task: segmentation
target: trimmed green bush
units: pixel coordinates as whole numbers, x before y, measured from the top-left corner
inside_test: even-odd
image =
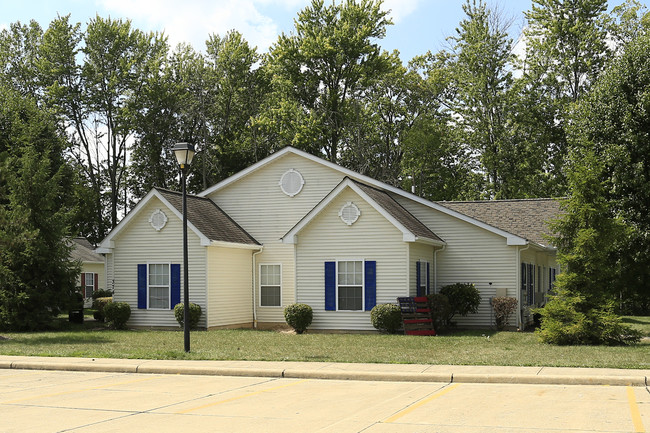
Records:
[[[93,316],[97,321],[101,322],[105,321],[104,309],[107,304],[112,302],[112,297],[102,297],[94,299],[91,308],[94,309]]]
[[[111,290],[107,289],[98,289],[92,293],[92,299],[95,300],[99,298],[109,298],[113,296],[113,292]]]
[[[448,299],[445,295],[439,293],[437,294],[432,294],[428,295],[428,301],[431,311],[434,329],[437,331],[441,330],[447,327],[451,316],[451,306]]]
[[[284,311],[284,316],[287,324],[295,330],[297,334],[301,334],[311,325],[313,318],[313,310],[308,304],[296,303],[286,307]]]
[[[377,304],[371,311],[371,322],[374,327],[380,331],[393,334],[402,327],[401,312],[400,307],[395,304]]]
[[[198,325],[202,312],[200,305],[193,303],[189,303],[189,321],[190,329],[197,329]],[[185,327],[184,326],[184,303],[177,303],[174,308],[174,315],[181,328]]]
[[[508,319],[511,314],[516,311],[518,304],[517,298],[507,297],[493,297],[492,300],[492,307],[494,311],[495,319],[497,330],[501,331],[506,327],[508,323]]]
[[[466,316],[469,314],[477,314],[481,299],[479,291],[472,283],[457,283],[445,286],[441,288],[440,293],[448,297],[450,308],[450,315],[447,321],[448,324],[453,324],[451,320],[455,315]]]
[[[112,328],[117,329],[124,329],[129,318],[130,318],[131,312],[130,305],[125,302],[110,302],[105,305],[103,312],[106,320]]]

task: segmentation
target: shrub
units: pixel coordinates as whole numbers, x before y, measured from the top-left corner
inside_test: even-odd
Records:
[[[516,311],[518,304],[517,298],[507,297],[493,297],[492,300],[492,307],[494,311],[495,319],[497,330],[503,330],[508,323],[508,319],[511,314]]]
[[[620,318],[614,314],[614,306],[612,302],[600,307],[590,307],[581,294],[574,294],[565,289],[560,289],[543,308],[534,310],[541,315],[541,326],[536,332],[542,342],[557,345],[579,345],[596,344],[617,345],[635,343],[640,341],[641,333],[623,324]]]
[[[197,329],[198,325],[202,312],[200,305],[193,303],[189,303],[189,321],[190,329]],[[180,303],[175,305],[174,310],[174,315],[181,328],[185,327],[184,326],[184,303]]]
[[[438,331],[447,327],[451,318],[451,306],[447,297],[442,294],[432,294],[428,296],[428,302],[431,310],[431,314],[433,322],[433,326],[436,331]]]
[[[300,303],[296,303],[285,307],[284,314],[286,323],[294,329],[297,334],[301,334],[311,325],[313,318],[313,309],[308,305]]]
[[[392,334],[396,332],[402,325],[401,313],[400,306],[393,304],[377,304],[371,311],[371,322],[374,327],[380,331]]]
[[[478,308],[481,300],[480,294],[477,288],[472,283],[456,283],[442,287],[440,293],[448,297],[450,308],[450,313],[447,323],[452,324],[451,320],[455,315],[466,316],[469,314],[474,314],[478,312]]]
[[[83,311],[83,307],[84,303],[83,296],[80,292],[74,292],[71,296],[69,300],[68,311],[68,320],[73,323],[83,323],[84,319]]]
[[[91,308],[95,310],[93,316],[97,321],[104,322],[105,318],[104,310],[106,306],[113,301],[112,297],[100,297],[102,298],[97,298],[93,300],[92,306]]]
[[[98,289],[92,293],[92,297],[93,301],[99,298],[109,298],[113,296],[113,292],[111,290],[107,289]]]
[[[130,317],[131,313],[130,305],[125,302],[110,302],[105,305],[103,312],[106,320],[112,328],[117,329],[124,329],[127,322]]]

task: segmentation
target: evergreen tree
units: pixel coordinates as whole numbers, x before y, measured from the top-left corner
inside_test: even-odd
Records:
[[[66,241],[69,235],[68,227],[71,209],[73,173],[63,160],[64,141],[60,138],[55,123],[50,115],[41,112],[32,100],[25,98],[6,88],[0,87],[0,98],[3,102],[0,111],[0,329],[21,330],[31,330],[45,327],[67,305],[74,288],[78,270],[69,257],[71,247]]]

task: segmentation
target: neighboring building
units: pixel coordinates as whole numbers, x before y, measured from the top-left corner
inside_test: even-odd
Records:
[[[252,326],[269,327],[284,325],[283,307],[296,302],[306,303],[314,309],[314,319],[310,329],[335,330],[373,330],[369,312],[377,303],[395,303],[397,297],[436,292],[444,285],[460,282],[475,283],[483,298],[478,313],[458,320],[460,326],[493,326],[490,298],[498,295],[518,298],[521,312],[511,319],[517,326],[530,321],[529,305],[542,305],[558,271],[554,249],[544,237],[545,221],[559,214],[558,201],[546,199],[469,202],[433,202],[349,170],[289,146],[195,196],[188,196],[189,285],[191,302],[199,303],[204,311],[200,325],[207,328]],[[113,283],[115,299],[132,305],[131,326],[177,326],[172,309],[181,299],[182,221],[180,193],[154,188],[101,243],[97,251],[107,254],[107,279]]]
[[[107,288],[106,281],[105,257],[95,252],[95,248],[86,238],[73,238],[72,241],[73,250],[71,252],[71,259],[81,263],[81,271],[77,279],[77,287],[80,287],[82,295],[87,299],[91,298],[94,291]]]

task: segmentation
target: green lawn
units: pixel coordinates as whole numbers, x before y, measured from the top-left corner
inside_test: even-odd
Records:
[[[636,346],[622,347],[579,346],[559,347],[539,343],[533,333],[476,331],[432,337],[368,334],[370,335],[308,333],[300,335],[279,332],[244,330],[193,331],[191,335],[192,352],[188,355],[183,352],[183,333],[179,331],[117,331],[102,329],[100,324],[86,323],[82,325],[65,325],[58,331],[26,333],[4,333],[0,339],[0,355],[14,355],[172,359],[296,361],[312,361],[370,363],[412,363],[435,364],[539,366],[638,368],[650,369],[650,341],[646,340]],[[650,317],[629,317],[625,320],[645,332],[650,331]]]

